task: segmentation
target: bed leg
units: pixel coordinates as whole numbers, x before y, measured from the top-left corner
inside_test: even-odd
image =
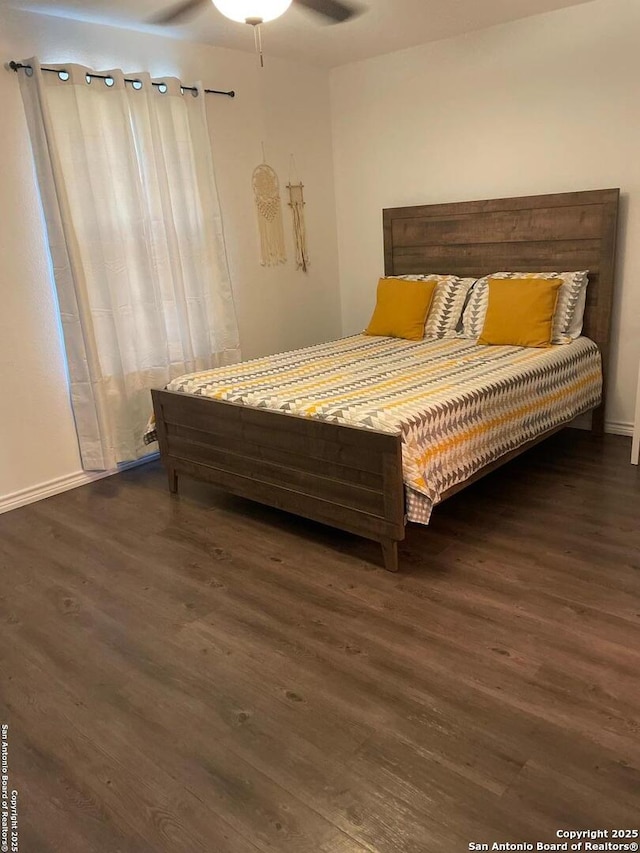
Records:
[[[593,410],[591,431],[593,435],[600,437],[604,435],[604,404]]]
[[[167,471],[169,487],[170,494],[178,494],[178,474],[176,470],[172,467],[168,467]]]
[[[384,539],[380,542],[382,549],[385,569],[390,572],[396,572],[399,570],[398,555],[398,541],[393,539]]]

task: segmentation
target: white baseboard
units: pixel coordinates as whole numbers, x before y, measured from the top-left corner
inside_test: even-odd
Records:
[[[605,431],[608,433],[632,437],[633,435],[634,427],[633,423],[610,421],[605,422]]]
[[[103,472],[90,472],[80,471],[58,478],[0,497],[0,514],[60,493],[76,488],[149,462],[159,458],[159,453],[155,452],[148,455],[139,460],[120,465],[117,469]]]
[[[626,436],[632,436],[634,427],[632,423],[622,422],[607,420],[605,423],[605,433]],[[570,425],[571,427],[588,431],[591,429],[591,417],[590,412],[577,417]]]

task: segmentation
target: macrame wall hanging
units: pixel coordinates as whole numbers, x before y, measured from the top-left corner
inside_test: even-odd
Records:
[[[309,266],[309,260],[307,246],[306,227],[304,209],[305,204],[303,192],[304,186],[298,179],[294,184],[293,174],[295,170],[295,162],[292,154],[291,156],[290,175],[290,182],[286,185],[289,192],[289,205],[292,211],[295,249],[296,253],[296,269],[306,272]]]
[[[254,169],[252,180],[258,219],[260,238],[260,261],[263,266],[272,266],[286,262],[286,252],[285,248],[281,201],[279,191],[279,182],[275,171],[264,162]]]

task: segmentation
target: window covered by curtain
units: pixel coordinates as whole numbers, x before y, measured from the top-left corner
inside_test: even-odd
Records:
[[[238,361],[241,357],[202,89],[182,92],[179,80],[165,79],[156,87],[148,74],[126,75],[141,82],[131,85],[120,70],[106,71],[107,81],[89,76],[91,70],[75,65],[59,66],[67,74],[43,73],[35,58],[19,75],[42,198],[69,368],[72,402],[84,469],[107,469],[150,452],[142,437],[151,408],[150,388],[163,386],[176,376]]]

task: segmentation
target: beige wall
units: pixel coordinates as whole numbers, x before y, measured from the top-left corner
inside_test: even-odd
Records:
[[[361,329],[370,315],[377,278],[383,270],[381,212],[384,207],[621,186],[623,198],[608,419],[611,430],[628,431],[632,422],[640,346],[640,49],[640,4],[635,0],[597,0],[591,3],[338,68],[332,72],[332,100],[343,325],[345,334]]]
[[[252,54],[175,41],[156,36],[4,9],[0,14],[0,54],[4,60],[38,55],[42,61],[61,62],[71,60],[98,68],[121,67],[127,71],[148,70],[154,75],[173,74],[186,81],[203,80],[209,87],[238,90],[236,100],[207,96],[217,173],[244,356],[250,357],[339,337],[340,321],[328,72],[271,58],[261,72]],[[53,491],[83,481],[67,394],[65,374],[39,208],[16,75],[0,70],[0,144],[0,445],[0,509],[7,508],[40,492]],[[268,161],[275,167],[283,185],[288,181],[290,152],[295,154],[298,171],[305,185],[311,269],[307,275],[295,271],[288,207],[284,210],[289,259],[287,265],[265,270],[259,264],[250,172],[262,159],[261,140],[265,141]]]

